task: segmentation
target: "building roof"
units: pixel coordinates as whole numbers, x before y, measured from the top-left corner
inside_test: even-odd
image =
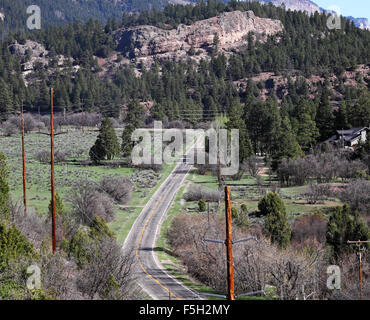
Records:
[[[353,135],[358,134],[363,131],[366,130],[370,129],[366,127],[356,127],[354,128],[353,128],[345,130],[338,130],[336,131],[338,135]]]
[[[356,127],[354,128],[353,128],[345,130],[337,130],[336,132],[337,134],[333,136],[326,140],[326,142],[332,142],[339,141],[342,139],[345,141],[350,142],[357,139],[357,138],[361,136],[361,132],[362,132],[365,130],[369,130],[369,128],[367,127]]]

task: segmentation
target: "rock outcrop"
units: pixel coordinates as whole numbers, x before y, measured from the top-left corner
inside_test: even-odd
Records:
[[[271,2],[273,5],[278,6],[285,6],[285,8],[294,11],[303,11],[309,14],[312,14],[316,12],[321,12],[322,10],[319,6],[312,1],[308,0],[258,0],[258,1],[263,3],[267,3]]]
[[[269,35],[274,35],[284,30],[281,21],[277,20],[256,17],[252,11],[243,12],[239,11],[233,12],[226,12],[209,19],[198,21],[191,25],[179,25],[177,29],[167,30],[152,26],[140,26],[120,29],[115,32],[113,36],[117,44],[117,50],[132,58],[154,57],[158,59],[167,59],[178,60],[184,58],[191,49],[198,52],[198,56],[206,54],[214,46],[216,34],[218,38],[218,49],[225,52],[239,49],[247,44],[248,33],[253,32],[255,41],[265,41]]]
[[[72,60],[70,61],[73,62],[73,58],[68,59],[62,55],[57,55],[54,57],[57,65],[53,68],[54,67],[49,67],[51,59],[49,52],[43,45],[37,42],[29,40],[26,40],[25,43],[19,43],[16,41],[9,45],[10,52],[18,57],[21,64],[22,70],[22,74],[26,87],[31,79],[32,82],[32,77],[38,74],[40,72],[38,70],[42,68],[46,68],[49,75],[53,73],[53,71],[57,66],[62,71],[64,63],[68,60]],[[81,67],[77,66],[73,66],[73,70],[76,72]]]

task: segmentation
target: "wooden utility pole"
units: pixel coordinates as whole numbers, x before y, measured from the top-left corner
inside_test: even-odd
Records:
[[[25,134],[24,121],[24,117],[23,102],[22,100],[21,113],[21,117],[22,137],[22,154],[23,174],[23,189],[24,209],[24,213],[26,216],[27,212],[27,207],[26,188],[26,174],[25,155]]]
[[[227,275],[228,291],[227,300],[235,300],[234,280],[233,259],[233,244],[245,242],[250,240],[254,240],[258,242],[256,237],[252,236],[235,241],[232,240],[232,223],[231,206],[230,187],[225,185],[225,207],[226,229],[226,240],[222,241],[223,240],[207,239],[205,238],[201,241],[207,242],[218,243],[226,245],[227,263]],[[251,293],[246,294],[238,295],[240,296],[252,295]],[[264,291],[260,291],[256,292],[253,292],[253,294],[257,293],[261,293]],[[211,294],[202,294],[205,295],[215,296]],[[220,297],[225,297],[224,295]],[[216,295],[217,296],[221,295]]]
[[[54,165],[54,132],[53,111],[53,88],[51,88],[51,109],[50,118],[50,122],[51,150],[51,196],[52,218],[52,250],[54,254],[56,251],[56,247],[55,226],[55,186]]]
[[[359,267],[359,273],[360,291],[360,298],[362,301],[362,259],[361,246],[364,244],[370,243],[370,241],[362,241],[359,240],[355,241],[347,241],[347,244],[355,244],[358,248]]]
[[[232,229],[232,222],[230,194],[230,187],[226,185],[225,190],[225,207],[226,229],[226,239],[227,261],[227,274],[228,280],[227,278],[228,286],[228,300],[235,300],[234,285],[233,262],[233,252]]]

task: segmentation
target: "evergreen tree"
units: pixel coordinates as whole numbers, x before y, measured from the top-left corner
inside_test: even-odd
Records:
[[[278,193],[269,192],[266,196],[259,201],[258,206],[259,211],[261,215],[266,216],[270,213],[279,211],[285,214],[286,213],[285,208],[285,206],[281,198]]]
[[[6,120],[7,116],[7,113],[11,111],[11,108],[12,100],[10,92],[8,86],[2,78],[0,78],[0,115],[4,115],[3,116]]]
[[[140,128],[143,124],[145,116],[145,111],[143,107],[136,98],[129,103],[128,108],[128,112],[125,120],[126,126],[122,134],[122,143],[121,147],[123,156],[128,156],[130,155],[135,143],[131,140],[131,136],[135,129]]]
[[[65,210],[64,205],[62,199],[57,192],[55,195],[55,210],[56,216],[62,216],[65,214]],[[49,207],[49,214],[51,217],[52,211],[52,204],[50,200]]]
[[[261,214],[265,215],[265,224],[264,229],[266,233],[270,236],[272,243],[276,243],[280,248],[285,248],[289,245],[291,237],[292,230],[290,225],[287,219],[285,206],[279,195],[275,193],[270,193],[266,196],[259,202],[258,207]]]
[[[199,200],[198,203],[198,211],[201,212],[205,212],[206,210],[206,202],[203,200]]]
[[[242,118],[243,114],[242,106],[238,100],[234,99],[233,103],[228,113],[228,117],[229,121],[227,122],[226,126],[228,130],[235,129],[239,129],[239,160],[241,163],[253,154],[253,149],[251,141],[249,137],[247,129],[245,123]]]
[[[298,157],[303,155],[302,149],[298,143],[296,138],[294,134],[288,117],[285,117],[282,121],[281,127],[277,135],[273,145],[272,152],[273,165],[273,169],[276,169],[279,162],[284,158],[290,159],[294,159]]]
[[[94,145],[90,150],[90,159],[96,163],[106,158],[111,161],[116,155],[118,155],[120,150],[118,140],[114,130],[112,122],[109,118],[105,118],[102,122],[97,139]]]
[[[315,144],[317,139],[320,135],[315,123],[312,119],[312,117],[309,103],[302,99],[301,99],[296,108],[294,112],[295,116],[295,128],[297,136],[297,140],[301,147],[303,151],[307,151]]]
[[[335,119],[334,126],[336,130],[345,130],[350,128],[351,127],[349,121],[348,115],[347,106],[346,102],[343,102],[339,108],[339,110],[335,112]]]
[[[326,237],[327,244],[331,250],[332,257],[333,261],[335,261],[344,253],[354,249],[347,245],[347,240],[368,240],[370,236],[370,231],[369,229],[360,218],[356,211],[352,217],[350,208],[347,203],[342,207],[338,207],[334,208],[332,213],[329,219]]]
[[[155,102],[153,106],[150,110],[151,115],[154,120],[163,121],[165,121],[167,118],[165,111],[162,105],[158,103]]]
[[[316,115],[316,125],[320,133],[320,140],[323,141],[327,139],[332,136],[334,132],[333,123],[334,119],[333,110],[332,106],[330,104],[328,90],[324,89],[321,96]]]

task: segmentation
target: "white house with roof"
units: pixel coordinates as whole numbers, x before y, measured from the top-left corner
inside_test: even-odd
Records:
[[[355,127],[357,128],[353,128],[345,130],[337,130],[335,135],[334,135],[325,142],[329,142],[334,143],[339,146],[346,147],[356,147],[361,141],[364,142],[367,140],[367,133],[370,129],[367,127]]]

